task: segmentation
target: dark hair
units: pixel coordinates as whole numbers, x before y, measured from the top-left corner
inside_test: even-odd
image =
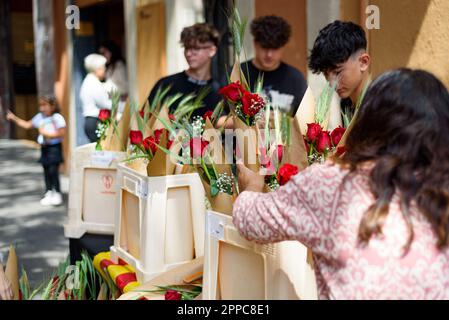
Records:
[[[358,25],[351,22],[343,22],[338,20],[329,24],[321,30],[315,42],[309,58],[309,68],[316,74],[337,68],[338,64],[346,62],[353,54],[362,49],[367,50],[367,43],[365,31]]]
[[[414,238],[412,222],[409,210],[410,206],[415,205],[431,224],[438,240],[436,245],[441,250],[449,245],[449,94],[447,89],[434,75],[422,70],[400,69],[383,74],[369,88],[357,116],[357,120],[346,141],[346,153],[340,161],[350,166],[352,174],[358,169],[358,165],[368,161],[373,161],[374,165],[370,175],[370,187],[376,201],[368,210],[362,218],[359,229],[359,240],[361,244],[367,244],[372,236],[382,233],[383,224],[389,212],[389,206],[394,195],[399,195],[402,214],[408,226],[409,240],[405,248],[407,253]]]
[[[114,67],[117,62],[120,61],[125,62],[125,60],[122,54],[121,48],[114,42],[112,41],[106,41],[99,47],[103,47],[105,48],[111,52],[111,58],[109,62],[107,63],[107,67],[111,66]]]
[[[277,49],[285,46],[288,42],[291,36],[291,27],[288,22],[284,19],[280,17],[272,15],[256,18],[251,24],[251,33],[254,37],[254,41],[260,44],[263,48],[267,48]]]
[[[45,96],[40,96],[38,100],[43,101],[53,107],[53,114],[58,113],[60,113],[60,109],[56,98],[54,95],[43,95]]]
[[[197,42],[203,43],[212,42],[217,48],[220,42],[220,33],[212,26],[206,23],[198,23],[188,27],[184,28],[182,32],[180,41],[184,47],[196,46]]]

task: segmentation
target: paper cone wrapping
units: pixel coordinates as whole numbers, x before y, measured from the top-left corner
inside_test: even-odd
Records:
[[[213,198],[210,192],[211,187],[210,186],[207,182],[202,179],[201,180],[202,182],[205,190],[206,196],[211,204],[212,210],[221,213],[232,216],[233,210],[233,205],[236,199],[236,193],[234,190],[234,195],[231,195],[223,193],[219,193],[214,197]]]
[[[242,85],[245,88],[249,91],[251,91],[251,87],[250,89],[246,79],[243,72],[242,73],[240,59],[239,57],[236,57],[235,60],[230,77],[230,81],[232,82],[236,82],[239,81]]]
[[[308,167],[308,161],[307,152],[303,136],[299,122],[298,115],[296,115],[291,121],[291,132],[290,136],[291,142],[284,153],[283,162],[285,163],[289,163],[293,165],[297,166],[300,171]]]
[[[154,158],[148,163],[147,170],[147,175],[150,177],[154,177],[171,175],[175,174],[177,161],[175,157],[167,154],[161,150],[158,150],[154,156]],[[172,154],[179,154],[182,144],[182,140],[185,133],[182,131],[180,131],[175,138],[170,150]],[[168,143],[167,134],[164,132],[161,137],[160,145],[166,149],[168,149],[167,146]]]
[[[126,151],[127,143],[129,135],[131,114],[130,116],[130,108],[129,103],[127,103],[124,111],[122,117],[117,126],[117,131],[114,130],[114,126],[110,125],[107,130],[106,134],[106,138],[100,143],[103,151],[112,151],[119,152]]]
[[[158,276],[146,283],[134,289],[133,292],[129,292],[121,296],[118,300],[134,300],[138,299],[143,295],[149,300],[164,300],[164,296],[158,293],[138,292],[140,291],[157,290],[156,286],[167,286],[181,284],[185,284],[184,280],[193,274],[196,274],[203,271],[204,260],[203,256],[180,266],[174,268]]]
[[[19,300],[20,295],[19,294],[20,287],[19,284],[18,265],[18,261],[15,249],[11,244],[9,251],[9,254],[8,259],[6,265],[5,274],[6,278],[10,281],[12,288],[14,296],[14,300]]]
[[[143,158],[141,159],[137,159],[127,162],[126,165],[129,168],[143,175],[146,175],[147,173],[148,160]]]
[[[246,125],[242,120],[235,116],[234,120],[234,124],[236,131],[236,137],[238,152],[240,152],[240,156],[243,157],[243,161],[246,167],[256,173],[259,173],[260,167],[258,147],[257,140],[257,134],[255,129]]]
[[[225,153],[223,149],[222,141],[221,136],[218,130],[214,128],[214,127],[208,117],[205,123],[205,128],[203,136],[203,139],[210,143],[210,147],[209,148],[214,151],[211,157],[216,169],[220,173],[227,173],[231,175],[230,162],[227,161]]]
[[[307,124],[313,123],[315,122],[316,102],[315,97],[314,99],[313,93],[310,87],[308,87],[299,106],[295,116],[301,129],[302,136],[307,134],[307,128],[308,128]]]

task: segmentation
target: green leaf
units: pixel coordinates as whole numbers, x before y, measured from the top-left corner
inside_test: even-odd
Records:
[[[212,180],[210,181],[211,185],[210,183],[211,191],[211,196],[214,197],[218,195],[219,191],[218,187],[217,186],[217,182],[216,180]]]

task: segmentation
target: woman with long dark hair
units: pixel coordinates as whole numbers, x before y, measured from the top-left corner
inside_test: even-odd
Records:
[[[324,164],[314,165],[295,176],[289,183],[274,193],[262,194],[264,178],[239,165],[239,181],[243,192],[236,201],[234,208],[234,223],[244,237],[260,243],[297,240],[312,249],[320,299],[449,299],[449,93],[442,83],[430,73],[420,70],[400,69],[383,74],[369,88],[354,127],[347,140],[345,153],[341,159],[330,160]]]
[[[99,49],[99,53],[107,58],[106,82],[111,82],[113,88],[116,88],[121,95],[124,101],[128,95],[129,88],[126,65],[125,59],[124,59],[122,54],[121,49],[117,44],[112,41],[106,41],[101,45]]]

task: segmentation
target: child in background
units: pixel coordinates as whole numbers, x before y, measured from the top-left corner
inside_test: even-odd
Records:
[[[39,113],[29,121],[22,120],[11,112],[7,112],[7,119],[15,123],[19,126],[27,130],[34,128],[39,130],[38,142],[41,146],[41,157],[39,161],[43,165],[46,188],[46,193],[44,197],[40,202],[43,206],[60,206],[63,202],[60,186],[59,173],[59,165],[63,162],[62,147],[62,142],[66,133],[66,123],[64,117],[59,113],[59,109],[55,98],[51,96],[39,97]]]

